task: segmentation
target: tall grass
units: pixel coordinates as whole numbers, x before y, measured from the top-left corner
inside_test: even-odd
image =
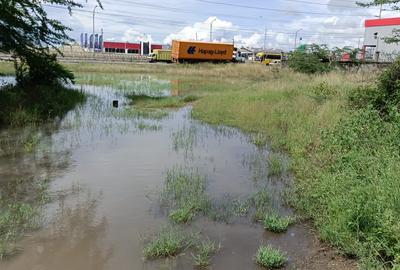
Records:
[[[57,117],[61,118],[69,111],[75,107],[78,103],[82,103],[85,99],[84,93],[79,91],[66,88],[62,86],[33,86],[29,89],[22,89],[17,86],[5,85],[0,90],[0,125],[9,126],[22,126],[29,124],[42,122]]]

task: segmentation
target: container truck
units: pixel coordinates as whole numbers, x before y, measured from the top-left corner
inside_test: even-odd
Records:
[[[148,56],[149,62],[171,62],[172,60],[172,54],[171,50],[153,50],[153,53],[152,53]]]
[[[172,40],[172,61],[181,63],[184,62],[194,63],[199,62],[230,62],[233,60],[233,56],[234,46],[231,44],[223,43],[201,42],[194,41],[190,41]]]

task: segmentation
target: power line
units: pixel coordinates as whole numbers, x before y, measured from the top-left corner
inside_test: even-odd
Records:
[[[261,7],[252,6],[239,4],[227,3],[208,0],[195,0],[195,1],[209,4],[236,7],[251,9],[262,10],[273,12],[287,13],[300,14],[317,15],[336,16],[357,17],[367,17],[371,15],[369,14],[346,14],[330,13],[318,12],[300,11],[271,8]]]

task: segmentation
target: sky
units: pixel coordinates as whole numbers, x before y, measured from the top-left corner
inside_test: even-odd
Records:
[[[95,32],[99,33],[103,30],[105,40],[134,42],[141,41],[148,41],[159,44],[170,44],[172,39],[177,39],[210,41],[210,27],[212,23],[212,40],[220,42],[234,42],[237,47],[261,48],[265,47],[271,49],[292,50],[294,45],[315,43],[326,44],[330,47],[358,46],[362,45],[365,19],[376,18],[379,14],[379,8],[362,8],[356,5],[356,0],[249,0],[245,1],[233,0],[166,0],[162,1],[148,0],[101,0],[104,9],[97,7],[95,11]],[[93,33],[93,9],[97,4],[96,0],[78,0],[83,4],[83,8],[73,10],[71,15],[62,7],[46,5],[46,9],[50,17],[58,19],[71,28],[70,36],[79,41],[80,33]],[[384,7],[382,18],[400,16],[400,15]]]

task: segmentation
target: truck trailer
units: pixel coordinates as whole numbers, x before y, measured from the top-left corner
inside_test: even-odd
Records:
[[[148,57],[149,61],[152,62],[171,62],[172,60],[172,54],[171,50],[154,50]]]
[[[234,48],[234,44],[220,43],[190,41],[172,40],[172,61],[181,63],[186,62],[192,63],[201,62],[230,62],[233,60]]]

